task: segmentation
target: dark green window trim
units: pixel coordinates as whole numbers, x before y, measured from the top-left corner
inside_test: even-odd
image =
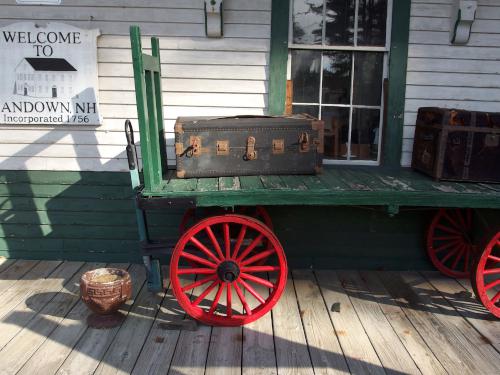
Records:
[[[268,111],[270,115],[282,115],[284,111],[286,92],[286,77],[287,71],[289,15],[289,0],[272,0],[271,28],[271,39],[269,65],[269,82]]]
[[[389,80],[387,110],[387,122],[384,131],[383,138],[382,165],[393,168],[400,167],[401,162],[405,99],[408,50],[410,16],[411,0],[398,0],[393,2],[391,38],[389,65]]]
[[[387,111],[387,122],[383,136],[382,165],[389,167],[399,167],[401,157],[404,120],[404,113],[408,48],[410,14],[411,0],[398,0],[393,2],[390,54],[389,61],[389,79]],[[269,65],[269,114],[274,115],[283,114],[285,105],[286,87],[286,74],[288,53],[289,7],[289,0],[273,0],[272,5],[271,28],[271,43]]]

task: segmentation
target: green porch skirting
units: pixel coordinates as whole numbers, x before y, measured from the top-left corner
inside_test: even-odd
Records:
[[[128,173],[112,172],[57,172],[35,171],[0,171],[0,256],[30,259],[56,259],[113,262],[141,262],[132,191]],[[295,266],[313,266],[319,268],[414,269],[430,269],[424,250],[424,233],[433,211],[427,210],[404,209],[392,219],[382,209],[366,207],[314,207],[282,206],[269,208],[276,232],[285,249],[290,265]],[[168,211],[149,213],[148,218],[151,234],[155,238],[176,236],[183,210],[173,208]]]

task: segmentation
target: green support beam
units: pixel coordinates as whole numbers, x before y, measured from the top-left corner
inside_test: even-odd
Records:
[[[411,0],[398,0],[393,2],[392,21],[391,40],[389,66],[389,79],[386,127],[383,136],[383,153],[382,162],[385,167],[396,168],[400,166],[401,160],[404,119],[405,95],[408,52],[409,31]]]
[[[269,66],[269,89],[268,112],[271,115],[281,115],[284,113],[286,92],[286,81],[287,67],[288,45],[289,0],[272,0],[271,28],[271,40]]]

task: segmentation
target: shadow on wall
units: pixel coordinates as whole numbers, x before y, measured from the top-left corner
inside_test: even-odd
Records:
[[[48,131],[33,143],[26,146],[11,157],[26,164],[32,156],[41,152],[46,148],[65,138],[71,138],[70,142],[76,155],[74,159],[81,172],[56,172],[30,171],[25,167],[15,171],[0,170],[0,256],[30,259],[54,259],[134,261],[140,261],[138,242],[137,226],[134,212],[133,195],[128,172],[85,172],[90,157],[101,164],[98,142],[95,132],[75,129],[66,129],[64,125]],[[171,229],[164,217],[159,217],[157,221],[152,220],[156,231],[168,233]],[[123,163],[123,171],[128,169],[125,152],[125,138],[123,134],[123,151],[110,161]],[[106,164],[93,165],[93,170],[106,169]],[[86,145],[84,152],[77,145]]]

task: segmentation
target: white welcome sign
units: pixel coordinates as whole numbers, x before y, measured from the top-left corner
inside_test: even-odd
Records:
[[[0,28],[0,124],[20,124],[31,125],[35,124],[54,125],[100,125],[101,121],[98,105],[97,44],[98,30],[86,30],[59,23],[50,23],[41,26],[30,22],[21,22]]]

